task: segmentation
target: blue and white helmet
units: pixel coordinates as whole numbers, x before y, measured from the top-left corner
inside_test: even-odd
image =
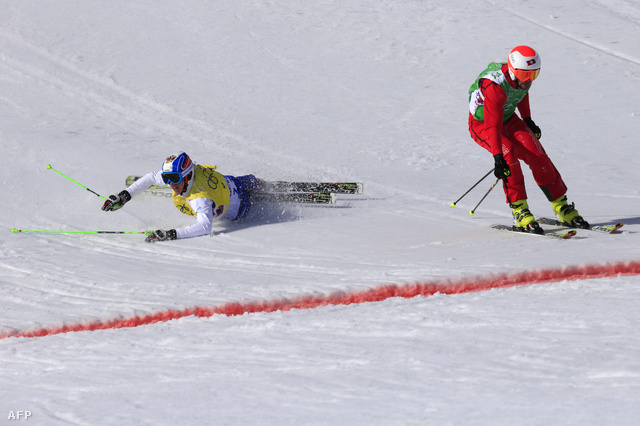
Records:
[[[190,158],[184,151],[178,154],[169,156],[162,165],[162,177],[165,184],[173,183],[174,184],[178,184],[184,180],[186,184],[184,192],[188,192],[187,189],[190,190],[193,183],[194,164]]]

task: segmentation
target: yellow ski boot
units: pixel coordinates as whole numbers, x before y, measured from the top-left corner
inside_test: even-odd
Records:
[[[529,209],[526,198],[509,204],[512,210],[514,221],[514,227],[523,232],[530,232],[532,233],[543,234],[544,232]]]
[[[558,220],[571,227],[587,229],[591,226],[586,222],[575,208],[574,203],[568,204],[566,195],[563,195],[554,201],[550,202]]]

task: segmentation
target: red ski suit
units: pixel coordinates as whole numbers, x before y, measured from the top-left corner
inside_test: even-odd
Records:
[[[551,202],[566,194],[567,188],[562,178],[538,140],[521,118],[515,113],[504,123],[504,108],[507,98],[503,89],[497,84],[489,79],[479,79],[479,88],[484,98],[484,122],[475,119],[470,112],[469,117],[469,131],[474,141],[494,155],[502,153],[512,172],[507,181],[503,180],[503,186],[506,197],[508,203],[526,199],[527,195],[522,171],[519,160],[523,161],[529,166],[536,182]],[[522,118],[531,117],[528,92],[516,108]],[[501,68],[510,85],[515,88],[517,84],[510,78],[506,64]]]

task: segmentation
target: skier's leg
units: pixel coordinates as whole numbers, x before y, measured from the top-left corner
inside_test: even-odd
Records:
[[[237,216],[232,220],[240,220],[246,217],[250,210],[252,203],[250,199],[250,194],[252,190],[260,186],[260,180],[253,175],[238,176],[240,177],[229,176],[225,176],[226,179],[232,181],[235,185],[237,192],[237,201],[239,204],[237,207]]]
[[[553,201],[566,194],[567,188],[560,174],[540,143],[523,121],[518,118],[509,121],[508,126],[505,126],[505,134],[516,141],[515,155],[528,165],[536,182],[539,186],[549,201]]]
[[[511,121],[505,131],[513,135],[512,137],[519,143],[514,144],[516,148],[514,153],[529,166],[536,182],[552,205],[553,210],[560,221],[579,227],[588,228],[589,224],[580,216],[573,203],[569,204],[566,196],[567,188],[560,174],[540,143],[523,121],[518,119]]]
[[[511,203],[526,199],[527,195],[524,180],[524,178],[518,158],[514,153],[513,141],[508,137],[503,135],[502,139],[503,155],[511,170],[511,176],[508,177],[507,181],[503,180],[503,187],[506,197],[506,202]],[[479,145],[491,153],[490,146],[487,141],[484,123],[471,119],[469,121],[469,128],[472,139]]]

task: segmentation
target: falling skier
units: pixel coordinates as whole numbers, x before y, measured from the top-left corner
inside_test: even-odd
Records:
[[[537,233],[544,232],[529,209],[526,190],[520,160],[524,161],[531,169],[534,179],[550,202],[555,213],[560,221],[572,227],[589,228],[589,224],[580,216],[573,203],[568,204],[566,194],[567,188],[562,178],[540,143],[541,131],[531,118],[529,99],[528,93],[533,81],[538,77],[540,70],[540,58],[535,50],[527,46],[517,46],[511,50],[506,63],[491,63],[479,76],[469,89],[469,130],[473,140],[493,155],[495,164],[494,175],[502,180],[507,202],[512,210],[515,226],[523,231]],[[520,117],[515,113],[517,108]]]
[[[223,175],[216,171],[214,166],[194,164],[186,153],[182,152],[166,159],[162,166],[162,170],[151,172],[143,176],[117,195],[111,195],[102,206],[102,211],[113,211],[120,208],[138,194],[153,186],[169,185],[173,191],[172,198],[175,205],[182,213],[196,217],[196,223],[187,227],[165,230],[159,229],[148,236],[145,241],[153,242],[209,235],[211,234],[213,220],[238,220],[246,216],[251,206],[249,195],[251,191],[261,186],[264,182],[253,175],[236,177]]]

